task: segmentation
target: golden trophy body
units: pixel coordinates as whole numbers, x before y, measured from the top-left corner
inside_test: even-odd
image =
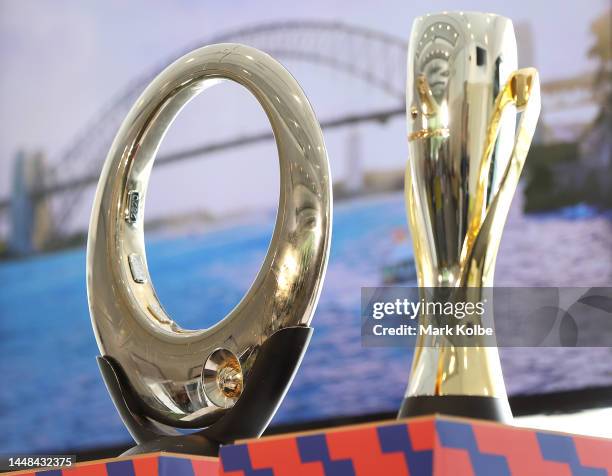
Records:
[[[413,25],[408,56],[407,107],[409,154],[405,186],[408,217],[412,234],[419,286],[429,289],[430,299],[447,300],[449,287],[471,301],[481,300],[485,289],[492,286],[495,262],[507,213],[533,136],[540,110],[539,81],[537,71],[532,68],[517,70],[516,42],[511,20],[491,14],[458,12],[427,15],[416,19]],[[449,338],[421,334],[417,341],[409,383],[399,417],[441,413],[503,421],[509,421],[512,417],[506,394],[497,348],[475,337],[469,346],[458,346]]]

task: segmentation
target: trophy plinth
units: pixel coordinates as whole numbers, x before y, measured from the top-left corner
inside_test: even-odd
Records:
[[[538,72],[531,68],[517,70],[516,42],[511,20],[491,14],[458,12],[429,15],[415,19],[408,54],[407,108],[409,151],[405,188],[408,217],[412,234],[419,286],[432,292],[430,298],[445,300],[448,288],[462,291],[466,300],[477,301],[482,298],[485,288],[492,286],[495,261],[505,220],[535,128],[540,108]],[[504,421],[511,419],[497,348],[474,339],[471,346],[458,346],[448,339],[437,336],[419,336],[406,395],[399,416],[439,413]],[[521,113],[520,122],[516,124],[516,113]]]

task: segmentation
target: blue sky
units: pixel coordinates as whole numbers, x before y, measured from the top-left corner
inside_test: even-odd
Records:
[[[508,16],[517,24],[530,24],[534,38],[534,60],[543,81],[591,70],[595,65],[584,55],[590,43],[589,28],[590,22],[608,6],[606,0],[560,1],[439,1],[419,2],[399,1],[330,1],[312,0],[308,2],[252,1],[215,2],[209,1],[80,1],[4,0],[0,5],[0,125],[0,198],[9,193],[11,163],[18,148],[42,149],[52,162],[69,145],[87,122],[133,79],[191,45],[230,29],[267,22],[294,19],[337,21],[364,26],[408,39],[413,17],[430,12],[459,9],[487,11]],[[155,171],[147,208],[148,216],[165,215],[174,211],[204,206],[220,213],[251,207],[257,208],[273,206],[278,187],[274,147],[270,144],[223,154],[208,161],[193,161]],[[224,85],[208,91],[189,106],[170,132],[163,147],[166,151],[268,127],[264,116],[253,99],[237,86]],[[393,104],[389,98],[344,75],[317,66],[287,62],[287,66],[304,88],[321,120],[345,113]],[[363,162],[366,168],[395,168],[405,163],[404,120],[399,118],[384,126],[374,125],[359,127]],[[339,178],[347,174],[346,159],[350,130],[325,134],[333,172]],[[81,226],[86,223],[93,188],[86,195],[77,220]]]

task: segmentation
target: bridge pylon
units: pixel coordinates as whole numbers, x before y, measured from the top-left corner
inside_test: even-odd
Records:
[[[52,233],[52,221],[47,197],[40,195],[39,191],[44,188],[47,168],[44,154],[38,151],[34,152],[19,151],[14,160],[12,189],[10,207],[10,234],[8,244],[9,252],[14,255],[26,255],[43,249],[47,243]]]

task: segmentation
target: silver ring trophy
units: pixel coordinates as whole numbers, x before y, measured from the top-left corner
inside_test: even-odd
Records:
[[[100,353],[98,361],[107,388],[128,430],[138,444],[128,454],[160,450],[215,455],[220,444],[261,435],[283,398],[300,363],[313,331],[310,325],[325,274],[331,234],[331,188],[328,159],[322,133],[311,106],[295,79],[276,60],[256,49],[236,44],[220,44],[203,47],[178,59],[151,82],[127,115],[110,149],[100,177],[90,222],[87,252],[87,284],[90,313]],[[220,80],[233,80],[246,88],[257,98],[270,120],[278,149],[281,185],[277,220],[268,252],[256,279],[242,300],[226,317],[209,329],[189,330],[181,328],[162,308],[148,273],[144,239],[143,218],[148,181],[159,145],[176,116],[191,99]]]

